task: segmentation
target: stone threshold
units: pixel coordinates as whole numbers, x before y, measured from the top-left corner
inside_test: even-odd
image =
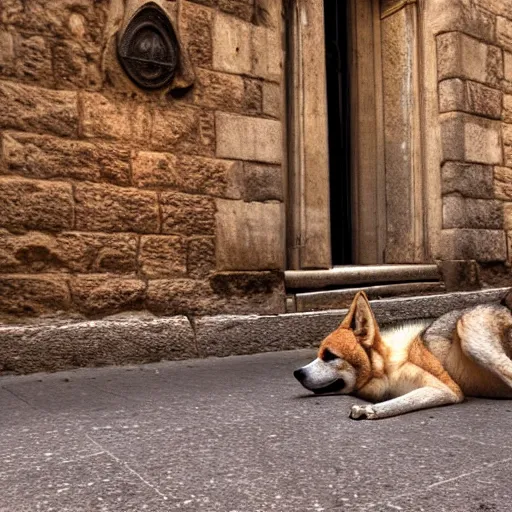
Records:
[[[163,360],[176,360],[203,357],[217,357],[316,347],[323,338],[338,326],[348,309],[262,316],[256,315],[224,315],[200,317],[189,319],[185,316],[157,317],[145,312],[124,313],[98,320],[46,319],[33,324],[0,326],[0,374],[20,374],[98,366],[148,363]],[[384,299],[370,301],[378,321],[381,325],[420,318],[435,318],[450,310],[463,308],[483,303],[498,303],[511,288],[495,288],[471,292],[459,292],[402,298]]]

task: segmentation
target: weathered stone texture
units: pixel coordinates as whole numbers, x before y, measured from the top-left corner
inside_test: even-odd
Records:
[[[249,114],[260,114],[262,111],[262,85],[260,80],[245,78],[244,81],[244,94],[243,98],[242,111]]]
[[[243,77],[236,75],[216,72],[202,69],[198,69],[197,74],[197,80],[192,91],[193,101],[197,105],[215,109],[238,112],[243,111],[245,94]]]
[[[278,82],[281,78],[282,58],[282,47],[279,33],[275,31],[262,27],[254,27],[252,42],[252,72],[256,75],[272,81]]]
[[[493,167],[476,164],[467,164],[459,162],[446,162],[442,167],[442,194],[458,193],[465,197],[489,199],[494,197],[494,190]]]
[[[219,8],[228,14],[238,17],[246,21],[251,22],[254,16],[255,2],[254,0],[217,0]]]
[[[502,124],[503,146],[503,163],[507,166],[512,167],[512,124],[506,124]]]
[[[56,91],[29,86],[11,82],[0,81],[0,128],[4,128],[41,133],[51,133],[64,136],[76,135],[78,128],[78,114],[76,93],[65,91]]]
[[[482,262],[506,261],[507,253],[505,231],[501,230],[475,229],[447,229],[441,231],[441,241],[440,245],[441,253],[441,259],[472,259]]]
[[[282,201],[284,197],[283,192],[283,186],[282,171],[280,166],[274,166],[246,163],[244,165],[244,180],[243,199],[248,202],[255,201],[260,201],[275,200]]]
[[[108,6],[107,2],[95,2],[80,0],[31,0],[25,3],[18,0],[2,0],[0,15],[3,23],[9,25],[13,25],[24,31],[70,38],[80,38],[86,41],[100,43],[106,18],[106,13]]]
[[[505,17],[497,16],[496,32],[497,44],[506,50],[512,51],[512,20],[504,18]]]
[[[443,228],[471,228],[494,229],[503,229],[503,204],[501,201],[480,199],[464,198],[457,195],[452,195],[443,197]]]
[[[209,237],[196,237],[189,239],[188,243],[187,264],[188,275],[193,278],[200,279],[207,277],[214,271],[216,266],[215,249],[215,237],[211,236]]]
[[[60,41],[53,50],[54,58],[54,72],[56,84],[60,87],[71,89],[80,88],[93,89],[98,89],[101,87],[103,80],[100,68],[100,56],[98,48],[90,49],[81,42],[73,41]]]
[[[75,189],[76,213],[76,226],[78,230],[111,232],[116,231],[132,231],[140,233],[159,233],[159,219],[157,198],[154,192],[143,191],[118,187],[112,185],[84,184],[78,183]]]
[[[168,188],[190,193],[204,194],[223,197],[239,197],[240,193],[237,189],[237,181],[242,172],[242,163],[237,161],[219,160],[195,156],[175,155],[170,153],[140,152],[135,155],[132,164],[134,183],[140,187],[163,189]]]
[[[216,124],[217,140],[216,155],[221,158],[228,158],[257,161],[271,163],[280,163],[282,158],[282,127],[279,121],[234,115],[216,112]]]
[[[155,109],[153,113],[153,119],[151,137],[151,148],[164,151],[177,151],[192,154],[208,154],[213,151],[212,145],[213,141],[211,135],[205,137],[202,131],[205,121],[208,122],[209,118],[209,113],[203,114],[199,109],[173,105],[172,107],[163,109]]]
[[[438,74],[439,80],[450,78],[464,78],[492,86],[500,86],[503,75],[503,58],[501,49],[495,46],[484,43],[464,34],[457,32],[451,32],[437,36]]]
[[[213,13],[211,9],[196,5],[185,0],[182,4],[180,23],[180,36],[185,47],[188,52],[193,63],[197,66],[211,67],[213,50],[212,47],[212,35]],[[209,5],[211,3],[201,2]]]
[[[472,162],[487,164],[502,164],[501,131],[499,122],[480,117],[459,113],[450,113],[441,115],[442,160],[450,160]]]
[[[282,269],[284,264],[284,211],[281,204],[217,200],[216,228],[217,242],[216,250],[217,266],[218,270]]]
[[[507,237],[510,238],[510,231],[512,231],[512,203],[508,202],[504,202],[503,205],[504,210],[503,214],[504,220],[504,229],[507,230]],[[509,252],[509,259],[511,259],[512,257],[512,253]]]
[[[95,234],[68,232],[53,235],[37,232],[31,232],[21,235],[14,235],[5,230],[0,230],[0,271],[8,273],[31,272],[75,272],[84,273],[91,272],[132,273],[137,270],[136,260],[137,240],[135,235],[113,234]]]
[[[7,228],[12,231],[18,231],[28,229],[41,229],[55,231],[72,228],[73,224],[73,202],[71,185],[66,183],[29,180],[21,178],[0,177],[0,226]]]
[[[174,236],[143,236],[141,239],[139,259],[142,273],[149,278],[163,278],[184,276],[187,272],[187,242],[182,237]]]
[[[507,18],[512,19],[512,5],[510,2],[501,0],[479,0],[479,3],[489,11],[495,14],[507,17]]]
[[[37,135],[14,132],[4,132],[2,140],[2,150],[8,171],[28,177],[39,178],[67,178],[99,182],[107,182],[119,185],[128,185],[130,181],[130,169],[129,164],[130,152],[115,145],[100,142],[92,143],[81,141],[75,141],[44,135]]]
[[[512,168],[495,166],[494,169],[494,188],[495,198],[504,200],[512,201]]]
[[[167,234],[177,234],[189,236],[200,235],[213,235],[215,227],[215,203],[213,199],[208,197],[196,195],[192,195],[175,192],[162,192],[160,195],[160,200],[162,215],[162,233]]]
[[[90,275],[75,276],[71,278],[70,283],[72,297],[74,307],[80,312],[89,315],[102,315],[116,313],[125,310],[134,310],[142,308],[145,296],[146,285],[143,281],[136,279],[119,278],[114,276],[96,275],[88,274]]]
[[[111,100],[98,93],[82,93],[81,98],[83,113],[83,124],[81,128],[84,136],[105,139],[124,140],[138,142],[148,141],[151,128],[151,115],[146,105],[132,101],[117,101]]]
[[[502,117],[504,122],[507,123],[512,123],[512,95],[506,93],[503,97],[503,113]]]
[[[460,111],[477,114],[494,119],[500,119],[502,107],[502,92],[498,90],[485,86],[476,82],[459,80],[459,78],[443,80],[439,85],[439,103],[441,112]]]
[[[221,15],[216,15],[213,26],[213,68],[220,71],[224,71],[239,74],[250,74],[252,69],[251,48],[251,36],[252,28],[251,24],[245,22],[229,16]]]
[[[0,278],[0,312],[11,315],[28,316],[35,316],[56,311],[69,309],[70,299],[68,287],[66,282],[63,278],[56,279],[52,277],[37,276],[9,275],[2,275]]]
[[[506,52],[505,50],[504,55],[504,77],[508,82],[512,82],[512,53]],[[508,92],[512,92],[512,91],[508,91]]]
[[[263,113],[269,116],[276,118],[281,118],[281,111],[283,100],[282,95],[281,86],[275,83],[265,82],[263,85]]]
[[[23,373],[42,371],[52,372],[71,368],[126,364],[152,363],[162,360],[176,360],[198,357],[194,339],[194,333],[188,319],[184,317],[157,318],[148,313],[143,314],[132,312],[129,317],[97,320],[70,320],[66,322],[42,322],[28,326],[12,325],[0,327],[0,371]]]
[[[6,77],[15,77],[23,81],[37,81],[39,84],[52,86],[54,81],[53,76],[51,47],[47,39],[39,35],[25,36],[13,31],[0,31],[0,74]]]

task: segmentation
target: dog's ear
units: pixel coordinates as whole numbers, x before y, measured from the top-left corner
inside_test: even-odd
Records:
[[[358,292],[355,297],[345,318],[342,322],[340,326],[342,328],[352,329],[359,342],[366,348],[370,348],[373,344],[376,335],[378,331],[378,326],[374,315],[365,292]]]

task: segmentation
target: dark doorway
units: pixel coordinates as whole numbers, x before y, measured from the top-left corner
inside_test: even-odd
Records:
[[[349,123],[350,113],[348,47],[348,2],[344,0],[324,0],[326,58],[329,149],[330,201],[332,259],[333,265],[345,265],[353,263],[352,248],[351,184],[350,167],[350,128]]]

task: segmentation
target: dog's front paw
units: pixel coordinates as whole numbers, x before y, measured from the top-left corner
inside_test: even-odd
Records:
[[[350,418],[358,420],[361,419],[374,419],[376,416],[376,414],[372,406],[373,405],[358,406],[360,405],[355,405],[351,407]]]

